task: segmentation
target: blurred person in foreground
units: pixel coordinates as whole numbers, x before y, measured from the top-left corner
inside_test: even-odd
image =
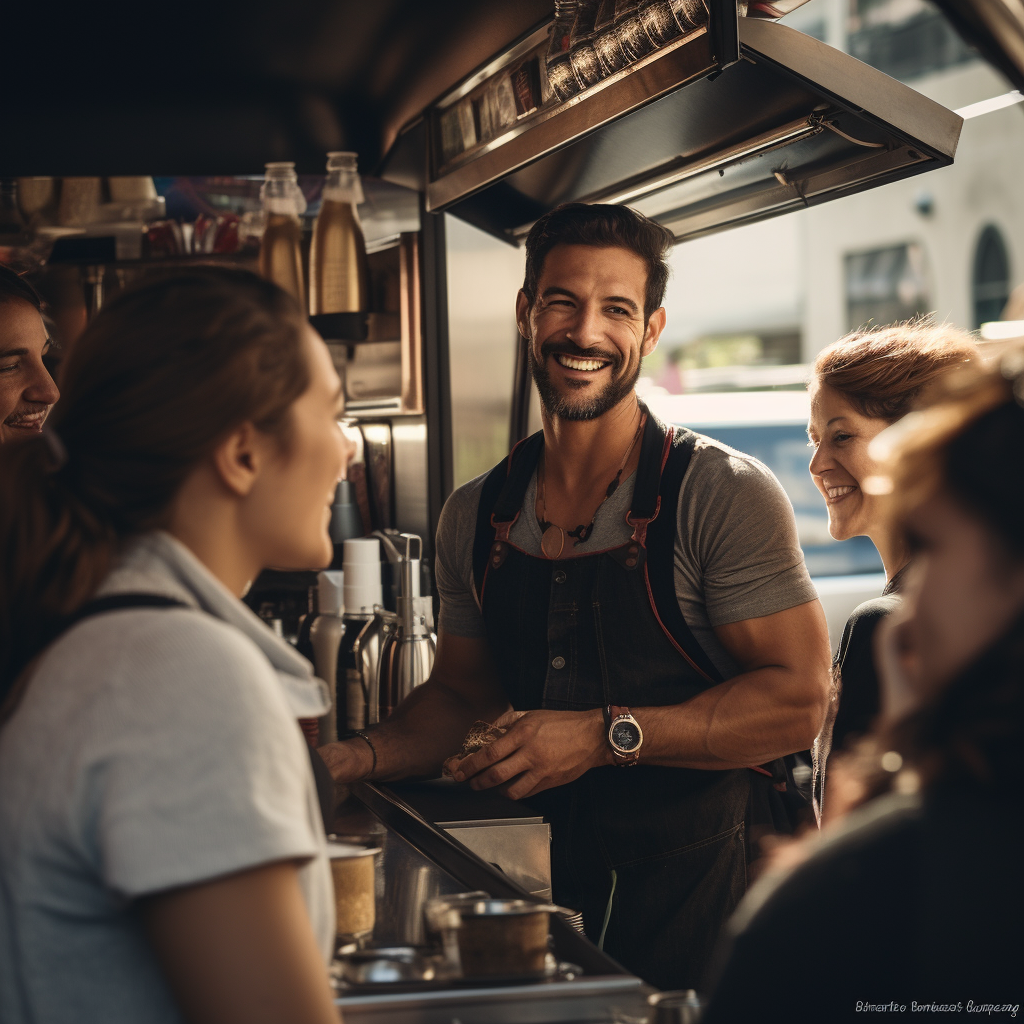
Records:
[[[794,871],[777,870],[752,891],[730,924],[730,946],[703,1024],[752,1020],[821,1021],[864,1020],[867,1013],[913,1012],[913,1005],[956,1016],[973,1010],[995,1020],[1016,1017],[1024,985],[1021,928],[1024,898],[1020,856],[1024,835],[1024,477],[1024,351],[1014,351],[993,371],[965,370],[953,375],[936,401],[882,434],[871,449],[883,470],[864,485],[876,493],[891,493],[890,510],[914,557],[903,610],[882,624],[877,644],[882,683],[882,710],[877,731],[847,768],[859,785],[861,806],[814,838],[794,846],[807,858]],[[776,963],[764,950],[807,948],[806,973],[779,987]]]
[[[50,347],[50,339],[42,315],[42,301],[32,286],[7,266],[0,265],[0,443],[33,436],[40,432],[48,414],[59,397],[58,389],[44,361]]]
[[[872,654],[873,635],[879,622],[898,607],[911,557],[901,530],[886,515],[882,499],[865,491],[862,483],[877,471],[868,446],[880,432],[908,413],[922,394],[952,368],[961,367],[979,358],[972,336],[957,328],[922,319],[889,326],[855,331],[824,349],[817,357],[809,387],[811,407],[807,433],[813,452],[808,469],[827,506],[830,534],[836,541],[867,535],[879,552],[887,580],[881,596],[858,605],[847,622],[834,660],[828,718],[815,746],[815,802],[819,812],[824,810],[824,769],[830,750],[840,750],[847,741],[867,734],[879,708],[879,687]]]
[[[64,397],[42,434],[0,449],[0,477],[16,501],[0,500],[0,978],[0,1020],[17,1022],[180,1022],[337,1022],[327,971],[334,938],[331,878],[307,747],[295,719],[327,711],[326,691],[305,660],[272,634],[239,599],[262,568],[324,566],[330,559],[329,506],[347,455],[337,424],[341,387],[325,346],[294,301],[274,285],[246,272],[207,269],[141,286],[114,299],[85,330],[62,368]]]

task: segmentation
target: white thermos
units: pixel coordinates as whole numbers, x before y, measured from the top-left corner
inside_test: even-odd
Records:
[[[376,687],[383,623],[380,615],[382,599],[380,544],[377,538],[345,539],[343,550],[344,582],[344,620],[347,632],[342,645],[341,658],[344,671],[347,725],[349,729],[362,729],[378,720],[376,713]]]
[[[317,594],[318,612],[310,627],[309,635],[315,673],[328,685],[332,703],[330,710],[320,719],[319,744],[334,742],[338,737],[338,713],[339,697],[344,699],[344,688],[339,695],[338,680],[339,655],[345,632],[342,616],[343,572],[329,570],[318,573]]]

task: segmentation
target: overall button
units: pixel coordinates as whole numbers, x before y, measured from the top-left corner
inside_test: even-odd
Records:
[[[553,580],[557,584],[561,584],[565,582],[567,578],[567,574],[562,570],[557,570],[554,574]]]
[[[558,656],[553,659],[551,663],[552,667],[559,670],[563,668],[566,663],[564,657]]]

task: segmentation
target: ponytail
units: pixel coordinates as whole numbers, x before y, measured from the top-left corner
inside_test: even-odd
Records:
[[[287,443],[290,406],[309,386],[308,369],[302,345],[304,316],[292,298],[274,285],[246,271],[206,268],[183,275],[152,281],[119,296],[96,317],[76,343],[61,371],[61,397],[42,435],[0,446],[0,700],[63,621],[94,595],[126,538],[162,525],[174,497],[195,466],[233,429],[245,421]]]
[[[91,597],[109,568],[117,538],[113,530],[86,507],[66,487],[51,447],[42,436],[0,447],[0,477],[4,484],[5,497],[0,505],[0,536],[5,569],[0,605],[0,699],[59,622]]]

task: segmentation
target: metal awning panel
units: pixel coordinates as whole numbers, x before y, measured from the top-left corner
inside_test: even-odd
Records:
[[[647,62],[521,126],[514,133],[446,168],[433,152],[425,163],[428,208],[447,211],[513,243],[522,238],[539,215],[564,201],[627,202],[668,226],[679,240],[816,204],[948,164],[953,161],[962,121],[959,116],[902,84],[815,39],[773,21],[739,19],[739,60],[724,66],[713,57],[714,31],[699,30],[649,58]],[[420,142],[434,138],[429,131],[418,135]]]

